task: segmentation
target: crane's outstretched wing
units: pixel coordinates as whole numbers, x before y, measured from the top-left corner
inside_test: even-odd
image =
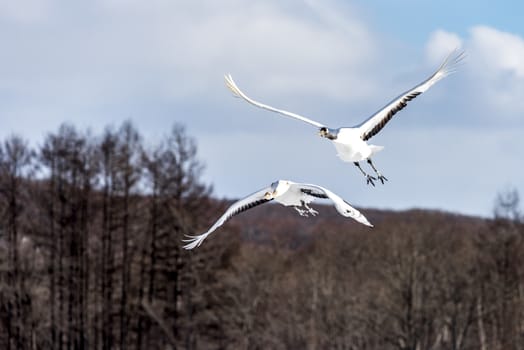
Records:
[[[185,235],[189,238],[183,241],[188,243],[182,248],[188,249],[192,249],[201,245],[204,239],[210,234],[225,223],[228,220],[234,216],[254,207],[265,203],[272,200],[265,198],[265,193],[272,191],[271,186],[264,189],[254,193],[236,202],[229,207],[226,211],[213,225],[208,231],[204,233],[199,235],[193,236]]]
[[[454,50],[449,54],[436,72],[423,82],[411,89],[405,92],[396,98],[361,124],[357,126],[360,130],[362,140],[366,141],[379,132],[394,115],[405,107],[406,107],[407,103],[430,88],[434,84],[443,78],[455,72],[465,57],[465,53],[462,51]]]
[[[303,116],[290,112],[272,107],[261,103],[254,100],[250,98],[241,91],[236,84],[230,74],[225,75],[225,79],[226,85],[232,92],[235,96],[243,99],[249,103],[255,106],[274,112],[281,114],[285,116],[300,120],[307,123],[320,128],[325,126],[317,122]]]
[[[301,192],[313,197],[318,198],[326,198],[330,199],[333,203],[338,212],[345,217],[349,217],[367,226],[373,227],[373,225],[369,222],[365,216],[347,202],[337,195],[327,189],[317,185],[309,184],[305,184],[297,183],[292,186],[298,186]]]

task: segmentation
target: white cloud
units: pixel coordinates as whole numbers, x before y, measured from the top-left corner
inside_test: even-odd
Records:
[[[506,32],[487,26],[476,26],[469,29],[469,36],[461,38],[455,33],[439,30],[432,33],[426,45],[426,52],[429,60],[435,57],[442,57],[445,53],[463,42],[466,50],[466,59],[455,79],[459,79],[459,88],[453,94],[460,93],[460,99],[469,103],[461,103],[462,112],[473,117],[476,122],[488,122],[497,125],[504,125],[509,122],[523,124],[521,116],[524,112],[524,62],[524,38],[518,35]],[[450,99],[459,98],[450,93]]]
[[[88,42],[90,52],[99,52],[107,59],[114,55],[117,60],[127,65],[131,62],[137,63],[132,72],[138,73],[154,68],[167,81],[178,81],[162,92],[171,98],[184,98],[197,92],[209,93],[223,75],[229,72],[242,81],[251,82],[259,89],[277,94],[292,91],[297,94],[318,94],[333,98],[348,98],[344,91],[350,86],[360,86],[354,98],[367,94],[373,88],[369,78],[364,71],[376,56],[376,45],[377,39],[349,8],[337,12],[331,7],[310,2],[295,1],[287,2],[254,0],[249,2],[238,0],[220,1],[204,0],[192,2],[156,0],[151,2],[111,0],[107,1],[98,1],[96,10],[103,32],[95,30],[96,40]]]
[[[40,21],[46,17],[48,13],[50,5],[50,1],[46,0],[21,0],[13,1],[5,0],[0,2],[0,19],[11,21],[17,23],[26,24]]]
[[[478,58],[478,70],[482,73],[488,74],[496,77],[502,75],[513,77],[524,81],[524,39],[518,35],[502,31],[486,26],[477,26],[470,29],[471,36],[470,43],[472,53]]]
[[[504,121],[519,122],[524,111],[524,66],[524,38],[517,35],[486,26],[471,27],[468,43],[470,54],[468,58],[471,88],[478,93],[478,97],[475,101],[485,106],[487,114],[499,122]]]
[[[219,9],[205,17],[201,16],[178,18],[173,28],[172,55],[178,71],[191,77],[194,81],[215,79],[225,73],[230,72],[239,79],[256,85],[258,89],[279,93],[292,91],[297,94],[318,94],[335,98],[348,97],[343,91],[350,86],[361,86],[364,92],[369,84],[361,72],[373,59],[375,50],[374,45],[376,41],[361,22],[349,15],[342,19],[346,25],[336,28],[326,19],[331,17],[323,11],[321,7],[311,7],[313,12],[306,16],[297,16],[291,11],[284,11],[279,2],[255,2],[248,6],[242,5],[233,8]]]
[[[432,33],[426,45],[426,55],[429,62],[434,65],[441,63],[443,57],[445,57],[453,50],[462,47],[462,40],[457,34],[449,32],[442,30],[438,30]]]
[[[0,61],[6,72],[13,69],[33,80],[40,78],[35,87],[42,86],[48,78],[52,84],[64,86],[61,94],[91,95],[96,98],[95,87],[83,81],[98,82],[100,89],[116,91],[122,95],[150,93],[152,86],[142,84],[143,80],[155,81],[158,95],[168,98],[182,98],[199,93],[208,93],[217,85],[223,86],[221,80],[224,73],[230,72],[240,80],[276,95],[291,92],[300,95],[319,95],[331,98],[347,99],[348,95],[345,91],[352,87],[353,93],[348,97],[356,99],[371,94],[375,84],[366,72],[377,55],[377,40],[362,22],[347,9],[341,14],[328,7],[311,2],[308,6],[301,2],[283,4],[277,1],[250,1],[230,0],[219,4],[210,0],[192,2],[155,0],[151,2],[111,0],[98,2],[82,7],[55,8],[50,15],[54,23],[39,27],[27,27],[13,39],[5,34],[3,51],[10,53]],[[53,1],[25,0],[23,5],[3,5],[7,13],[32,16],[52,7]],[[26,79],[27,86],[34,85]]]

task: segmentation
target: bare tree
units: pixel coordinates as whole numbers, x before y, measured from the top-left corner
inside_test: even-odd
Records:
[[[40,220],[46,222],[47,226],[40,226],[38,222],[34,223],[35,231],[43,238],[41,245],[45,248],[49,258],[50,321],[51,325],[51,346],[57,348],[63,347],[82,349],[88,347],[89,331],[88,323],[89,305],[89,246],[91,193],[94,183],[97,169],[94,145],[89,141],[88,137],[78,133],[74,127],[64,124],[57,133],[48,135],[40,151],[40,160],[43,173],[50,177],[43,185],[40,197],[36,194],[35,198],[40,198],[42,214],[38,216]]]
[[[516,190],[498,193],[495,204],[494,213],[494,220],[490,221],[488,228],[477,241],[479,273],[477,277],[478,283],[478,298],[477,311],[479,315],[479,340],[481,347],[491,349],[522,349],[523,339],[523,315],[522,306],[524,302],[522,290],[524,276],[522,252],[524,248],[524,228],[519,208],[519,196]]]
[[[29,297],[26,289],[24,275],[20,272],[19,243],[23,228],[20,220],[23,209],[23,183],[30,173],[34,154],[23,139],[17,136],[12,136],[5,141],[0,149],[0,197],[4,204],[4,208],[2,220],[6,237],[7,251],[7,276],[8,292],[11,296],[9,301],[3,305],[9,320],[7,326],[8,337],[6,346],[9,350],[13,344],[16,349],[27,348],[29,337],[24,332],[24,321],[28,315],[28,310],[25,302]]]
[[[147,298],[147,303],[165,304],[161,315],[172,328],[173,335],[180,339],[179,346],[190,348],[192,332],[186,327],[192,322],[187,322],[187,318],[191,318],[192,309],[190,295],[187,291],[194,280],[188,253],[181,250],[181,240],[184,234],[192,233],[198,217],[207,206],[207,200],[210,189],[201,183],[199,178],[202,166],[196,157],[197,150],[194,140],[187,136],[183,127],[177,124],[157,147],[142,154],[149,201],[149,220],[148,237],[143,240],[149,244],[143,246],[140,262],[141,279],[147,287],[147,292],[141,288],[139,292],[141,298]],[[147,321],[142,318],[139,329]],[[182,293],[185,289],[187,294]]]

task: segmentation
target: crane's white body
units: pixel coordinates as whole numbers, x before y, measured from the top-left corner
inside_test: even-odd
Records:
[[[338,131],[337,138],[332,141],[337,151],[337,155],[343,162],[358,162],[369,158],[384,148],[381,146],[377,146],[369,144],[360,138],[361,131],[357,128],[339,128]]]
[[[337,151],[339,157],[342,161],[357,163],[364,160],[369,160],[374,154],[383,149],[383,147],[369,144],[367,142],[370,138],[378,133],[396,113],[405,107],[407,103],[422,93],[426,91],[437,82],[455,71],[465,56],[463,52],[455,51],[451,52],[448,56],[437,70],[428,78],[413,88],[403,93],[391,101],[385,106],[360,124],[350,127],[329,128],[321,123],[301,115],[272,107],[254,100],[241,91],[234,81],[231,75],[225,75],[226,86],[232,91],[235,96],[243,99],[253,105],[291,118],[299,120],[319,128],[319,135],[332,141]],[[382,177],[374,167],[373,167],[379,177]]]
[[[311,184],[297,183],[286,180],[280,180],[273,183],[268,187],[258,191],[232,204],[226,211],[214,224],[210,229],[201,235],[191,236],[184,242],[189,242],[183,247],[186,249],[192,249],[201,245],[204,239],[231,218],[235,215],[239,214],[253,207],[273,200],[285,206],[292,206],[302,216],[316,215],[319,213],[308,205],[317,198],[330,199],[339,213],[344,216],[351,218],[367,226],[372,227],[366,217],[336,194],[323,187]]]

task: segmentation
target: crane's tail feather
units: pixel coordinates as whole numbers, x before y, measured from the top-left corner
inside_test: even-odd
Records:
[[[189,250],[193,249],[200,246],[205,238],[207,237],[209,233],[205,233],[203,234],[194,236],[190,235],[186,235],[187,239],[182,240],[183,242],[187,242],[189,244],[184,245],[183,248]]]
[[[232,74],[228,74],[224,76],[226,87],[233,93],[234,97],[241,98],[242,98],[244,94],[243,94],[234,81],[231,75]]]
[[[439,76],[439,80],[453,73],[457,72],[458,68],[463,65],[467,56],[465,51],[461,50],[457,47],[451,52],[448,55],[444,61],[439,68],[436,74]]]

